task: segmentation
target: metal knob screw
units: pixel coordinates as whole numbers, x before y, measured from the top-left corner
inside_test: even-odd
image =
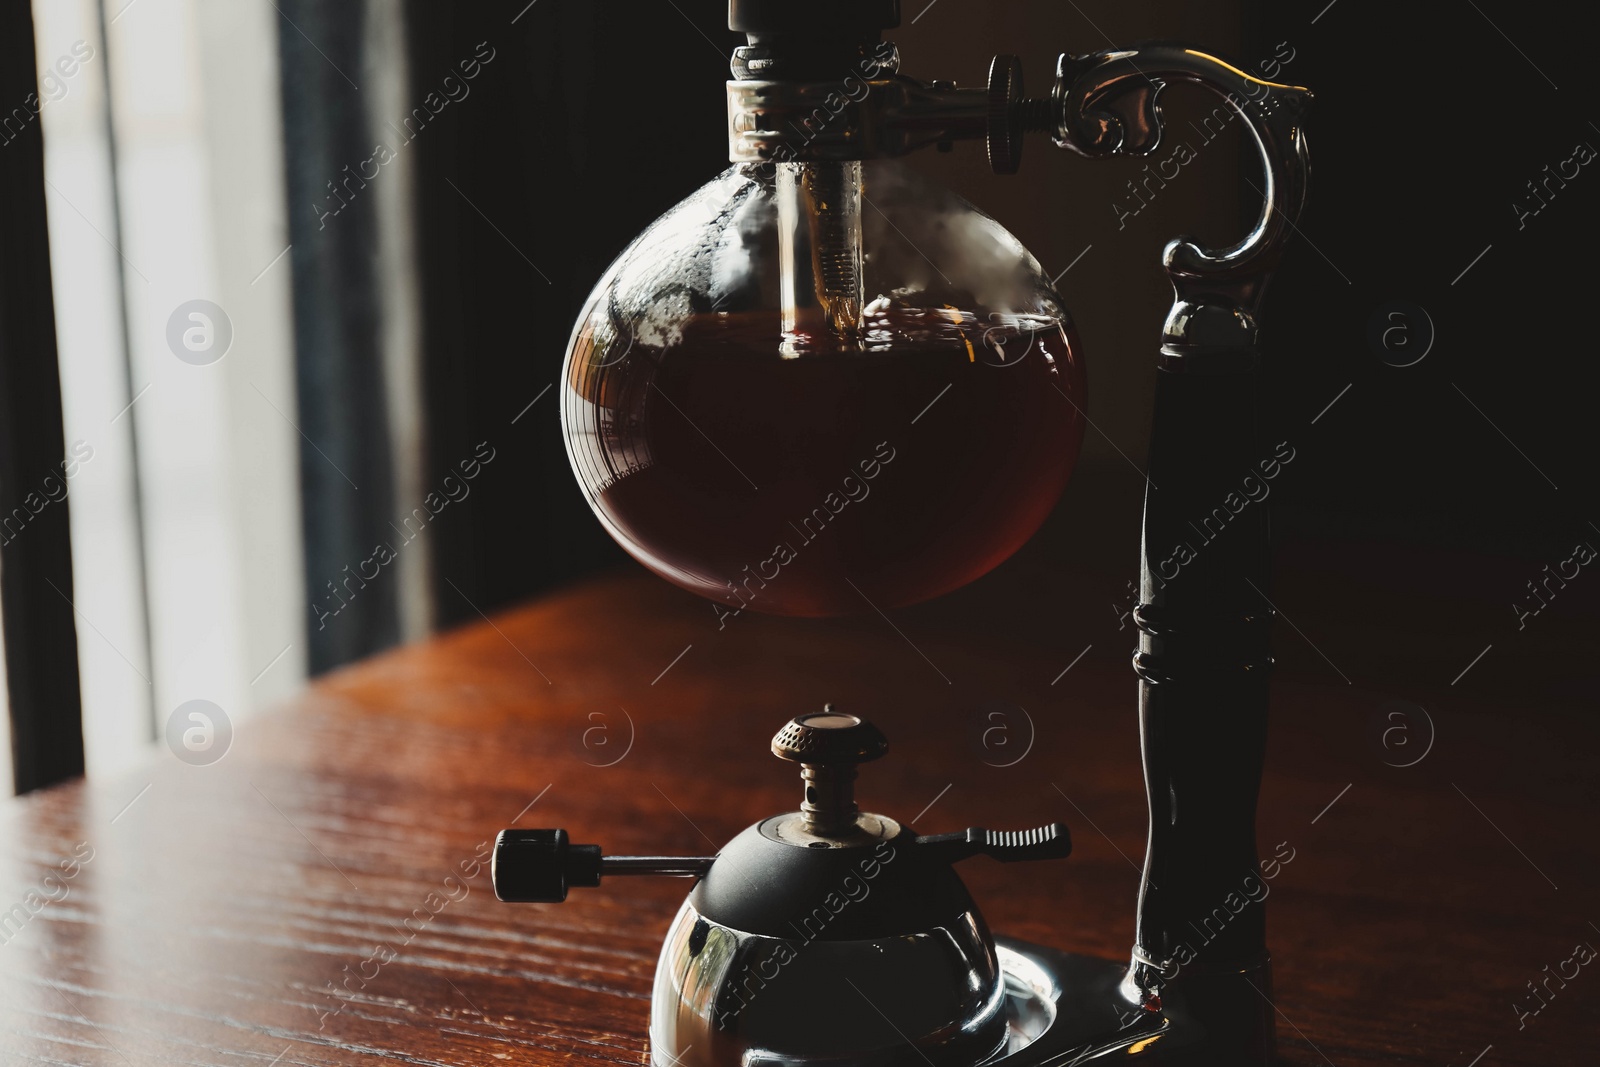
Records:
[[[1019,168],[1025,132],[1045,132],[1057,136],[1059,107],[1054,95],[1040,99],[1025,97],[1022,64],[1016,55],[998,54],[992,60],[987,81],[987,120],[986,143],[992,170],[997,174],[1015,174]]]

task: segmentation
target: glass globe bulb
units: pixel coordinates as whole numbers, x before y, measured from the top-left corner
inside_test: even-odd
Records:
[[[964,200],[891,161],[867,161],[816,185],[783,170],[800,164],[733,166],[658,219],[623,252],[598,283],[573,331],[562,378],[561,414],[572,469],[604,526],[631,555],[660,576],[719,603],[719,617],[746,610],[813,617],[896,607],[938,596],[978,578],[1007,558],[1036,531],[1061,495],[1084,435],[1085,373],[1071,322],[1038,263],[1013,235]]]

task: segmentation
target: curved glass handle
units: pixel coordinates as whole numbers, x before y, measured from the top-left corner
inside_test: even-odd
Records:
[[[1170,360],[1204,351],[1243,350],[1254,347],[1254,313],[1306,201],[1309,182],[1309,152],[1303,120],[1313,95],[1305,88],[1261,80],[1214,56],[1187,46],[1160,43],[1060,59],[1054,93],[1055,143],[1086,156],[1149,155],[1158,147],[1162,131],[1160,92],[1170,82],[1187,82],[1206,87],[1244,120],[1261,155],[1266,182],[1262,211],[1254,228],[1234,246],[1215,251],[1184,235],[1166,244],[1163,259],[1177,298],[1164,335],[1164,353]]]

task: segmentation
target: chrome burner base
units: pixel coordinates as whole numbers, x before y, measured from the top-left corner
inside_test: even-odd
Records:
[[[1007,938],[996,938],[997,949],[1006,984],[1007,1010],[1012,1031],[1006,1049],[986,1062],[984,1067],[1062,1067],[1101,1062],[1113,1057],[1137,1057],[1143,1063],[1165,1067],[1239,1067],[1268,1063],[1272,1040],[1269,973],[1266,965],[1248,972],[1190,978],[1163,991],[1159,1010],[1144,1010],[1122,991],[1128,965],[1119,962],[1072,954]]]

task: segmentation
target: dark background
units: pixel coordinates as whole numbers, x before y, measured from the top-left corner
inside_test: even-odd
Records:
[[[1513,205],[1545,167],[1599,142],[1579,25],[1553,5],[1465,5],[1446,14],[1360,0],[1307,4],[909,2],[897,40],[908,75],[979,84],[995,51],[1020,53],[1033,91],[1046,88],[1058,51],[1087,52],[1159,37],[1199,41],[1251,68],[1292,51],[1278,78],[1314,88],[1312,208],[1264,307],[1263,445],[1290,440],[1298,459],[1273,488],[1282,612],[1313,641],[1321,616],[1346,618],[1362,645],[1328,653],[1346,672],[1382,671],[1419,630],[1439,641],[1447,678],[1487,643],[1500,649],[1475,669],[1488,685],[1540,667],[1534,650],[1560,648],[1571,623],[1592,616],[1600,582],[1583,574],[1520,630],[1513,602],[1584,539],[1600,545],[1589,423],[1588,265],[1579,242],[1594,231],[1596,200],[1587,168],[1519,231]],[[719,0],[613,6],[568,0],[406,7],[413,95],[419,99],[484,40],[498,51],[467,104],[448,109],[418,142],[417,211],[423,287],[430,482],[487,437],[507,459],[435,529],[434,585],[441,625],[467,620],[609,565],[631,566],[593,518],[569,472],[551,394],[514,425],[509,421],[557,377],[572,321],[595,279],[638,230],[724,167],[726,54],[738,43]],[[1093,422],[1080,469],[1051,522],[1030,547],[988,581],[1076,562],[1102,578],[1072,603],[1033,603],[1023,611],[1070,647],[1099,636],[1119,656],[1132,639],[1112,627],[1134,573],[1155,339],[1171,295],[1158,265],[1161,244],[1182,231],[1219,243],[1237,238],[1255,214],[1260,177],[1235,128],[1191,162],[1151,206],[1120,228],[1114,205],[1142,163],[1086,161],[1033,141],[1017,177],[992,176],[976,144],[913,159],[1016,231],[1053,275],[1084,254],[1058,284],[1086,345]],[[1425,360],[1392,367],[1369,340],[1369,326],[1395,300],[1424,310],[1437,334]],[[1212,101],[1181,87],[1166,97],[1173,147]],[[389,643],[380,623],[349,648],[322,651],[324,668]],[[297,287],[328,284],[297,262]],[[1411,311],[1405,325],[1421,344],[1425,328]]]

